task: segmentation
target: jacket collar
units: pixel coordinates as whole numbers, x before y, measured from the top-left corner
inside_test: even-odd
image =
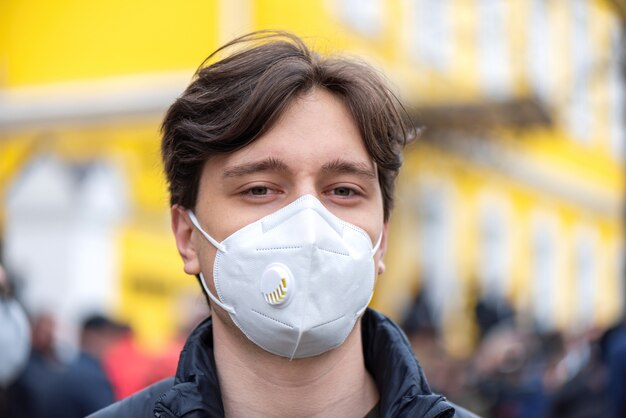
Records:
[[[444,397],[432,393],[422,370],[405,335],[394,322],[376,311],[371,309],[367,309],[361,321],[364,356],[366,367],[374,378],[380,397],[380,417],[422,417],[427,418],[442,417],[450,417],[454,415],[454,409],[446,401]]]
[[[374,310],[367,309],[361,321],[363,346],[366,367],[373,376],[380,394],[380,417],[394,416],[447,417],[453,415],[454,411],[442,396],[432,394],[420,366],[414,356],[409,343],[402,331],[390,320]],[[174,384],[170,390],[163,394],[155,406],[155,416],[192,417],[224,417],[224,412],[214,357],[213,346],[212,323],[211,318],[207,318],[190,335],[181,354]]]
[[[181,353],[173,386],[158,400],[155,406],[155,416],[187,417],[191,418],[210,417],[224,417],[224,412],[214,356],[213,347],[212,318],[209,317],[199,324],[189,336]]]

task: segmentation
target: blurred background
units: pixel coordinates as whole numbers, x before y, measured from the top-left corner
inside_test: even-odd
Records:
[[[540,416],[555,410],[567,385],[590,368],[602,388],[608,388],[609,372],[601,367],[610,335],[620,330],[626,294],[624,270],[624,199],[626,130],[625,65],[624,61],[626,0],[225,0],[151,1],[3,0],[0,4],[0,256],[16,296],[32,319],[46,317],[54,323],[53,347],[63,364],[77,354],[88,315],[98,311],[132,336],[134,354],[161,360],[172,373],[182,338],[207,311],[196,280],[185,275],[170,232],[168,200],[159,154],[159,123],[166,109],[188,84],[197,66],[217,47],[236,36],[259,28],[294,31],[320,52],[349,54],[364,58],[387,74],[416,125],[425,127],[419,140],[407,148],[392,220],[386,272],[379,280],[372,305],[404,326],[433,386],[454,400],[490,417]],[[576,402],[564,395],[564,408]]]

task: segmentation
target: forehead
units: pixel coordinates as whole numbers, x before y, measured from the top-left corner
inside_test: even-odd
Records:
[[[324,163],[330,160],[345,160],[374,167],[374,163],[366,147],[359,129],[349,109],[340,98],[324,89],[316,89],[294,99],[270,129],[256,140],[244,148],[226,156],[225,163],[236,164],[253,159],[269,157],[278,158],[294,168],[315,163]]]

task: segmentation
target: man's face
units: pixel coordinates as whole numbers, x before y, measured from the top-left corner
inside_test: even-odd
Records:
[[[205,163],[201,176],[195,213],[204,230],[220,242],[243,227],[287,205],[303,195],[310,194],[319,199],[326,208],[338,217],[365,230],[374,244],[386,227],[383,220],[383,203],[375,165],[364,144],[359,131],[349,111],[341,100],[324,90],[317,89],[295,100],[271,129],[247,147],[233,153],[212,157]],[[175,206],[172,211],[172,222],[178,247],[185,264],[185,271],[189,274],[203,273],[209,287],[214,292],[212,273],[216,250],[192,225],[183,208]],[[386,232],[374,260],[379,271],[382,267],[382,255],[386,246]]]

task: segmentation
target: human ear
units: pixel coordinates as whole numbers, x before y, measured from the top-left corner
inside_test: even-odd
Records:
[[[194,227],[185,208],[179,205],[173,205],[171,209],[171,225],[175,238],[178,251],[184,263],[184,271],[188,274],[195,275],[200,273],[200,267],[198,257],[198,251],[192,238]]]
[[[383,260],[387,248],[388,226],[388,222],[384,222],[383,227],[381,241],[378,249],[376,253],[376,269],[377,275],[384,273],[385,269],[385,265]]]

